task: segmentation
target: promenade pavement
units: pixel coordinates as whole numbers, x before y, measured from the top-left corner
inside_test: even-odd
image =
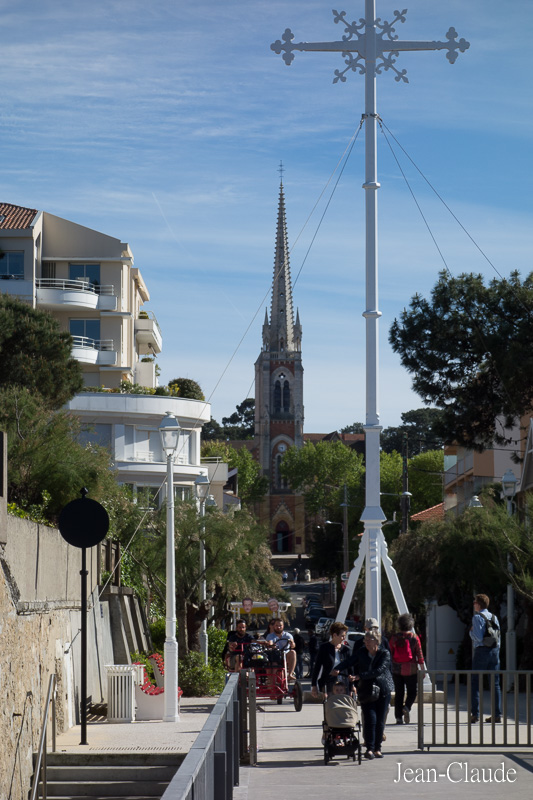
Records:
[[[80,745],[81,731],[79,724],[57,736],[56,745],[57,752],[62,753],[81,754],[102,752],[107,753],[135,754],[148,753],[175,753],[185,756],[201,730],[218,698],[214,697],[205,698],[182,698],[180,702],[180,721],[176,723],[166,723],[158,720],[129,723],[109,723],[105,720],[87,723],[87,745]]]
[[[533,796],[533,748],[526,750],[483,748],[437,748],[423,752],[417,751],[417,724],[397,725],[390,711],[386,731],[387,740],[383,746],[384,758],[358,764],[345,756],[324,765],[321,741],[321,725],[323,710],[321,705],[305,704],[299,714],[289,702],[280,706],[265,700],[257,714],[258,738],[258,766],[240,769],[240,785],[234,789],[234,800],[328,800],[346,800],[369,795],[380,799],[394,796],[395,800],[412,800],[416,798],[464,798],[470,800],[504,797],[508,800],[530,800]]]

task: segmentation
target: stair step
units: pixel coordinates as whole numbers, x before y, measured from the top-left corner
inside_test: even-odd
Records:
[[[93,752],[89,753],[78,753],[48,752],[47,757],[47,766],[88,766],[92,765],[107,766],[173,766],[177,769],[185,758],[186,753],[171,753],[167,752],[157,753],[140,753],[136,752],[126,753]]]
[[[119,782],[109,781],[88,782],[84,781],[73,782],[47,781],[47,791],[48,797],[73,797],[78,799],[88,797],[108,798],[113,797],[128,798],[140,796],[152,798],[161,798],[168,785],[168,781],[163,782],[135,781],[124,780]]]
[[[85,765],[71,764],[67,765],[47,765],[47,782],[64,782],[68,781],[81,782],[96,782],[100,781],[115,782],[124,780],[129,781],[148,781],[170,782],[177,770],[179,765],[105,765],[97,764]]]

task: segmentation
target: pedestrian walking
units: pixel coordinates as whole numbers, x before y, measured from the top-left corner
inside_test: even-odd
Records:
[[[497,617],[489,612],[488,608],[490,603],[489,597],[484,594],[475,594],[473,605],[474,612],[470,632],[473,647],[472,670],[485,671],[495,671],[494,684],[494,693],[495,701],[490,716],[484,721],[501,723],[501,695],[500,680],[498,672],[500,668],[500,626]],[[471,701],[471,722],[476,724],[479,720],[479,675],[474,672],[471,683],[472,690]]]

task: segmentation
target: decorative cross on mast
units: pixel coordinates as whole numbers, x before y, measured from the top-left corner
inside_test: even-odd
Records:
[[[454,64],[459,52],[463,52],[471,46],[463,39],[458,40],[454,27],[449,29],[443,42],[435,41],[419,42],[398,40],[394,26],[398,22],[404,23],[407,10],[395,11],[393,20],[389,22],[376,18],[375,0],[365,0],[365,18],[355,22],[347,22],[346,13],[333,10],[334,22],[344,24],[344,34],[341,41],[309,43],[295,43],[291,29],[286,29],[282,37],[271,45],[271,49],[282,56],[286,64],[290,65],[294,58],[294,51],[327,52],[342,52],[346,66],[344,70],[335,70],[334,83],[346,81],[346,72],[353,71],[365,75],[365,180],[366,256],[366,310],[362,313],[366,320],[366,411],[365,438],[366,469],[365,506],[361,519],[364,523],[364,531],[357,558],[354,563],[336,618],[342,622],[346,618],[362,565],[366,563],[365,615],[381,621],[381,564],[382,560],[400,613],[408,611],[398,578],[388,554],[382,527],[385,517],[380,504],[380,431],[378,400],[378,323],[381,313],[378,309],[377,191],[380,187],[377,177],[377,140],[376,75],[389,70],[394,72],[396,81],[408,82],[405,70],[398,70],[395,65],[400,51],[445,50],[447,59]]]

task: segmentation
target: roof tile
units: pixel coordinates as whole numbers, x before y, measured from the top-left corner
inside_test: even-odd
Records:
[[[37,210],[18,206],[6,203],[0,203],[0,229],[9,230],[21,230],[29,228],[38,213]]]

